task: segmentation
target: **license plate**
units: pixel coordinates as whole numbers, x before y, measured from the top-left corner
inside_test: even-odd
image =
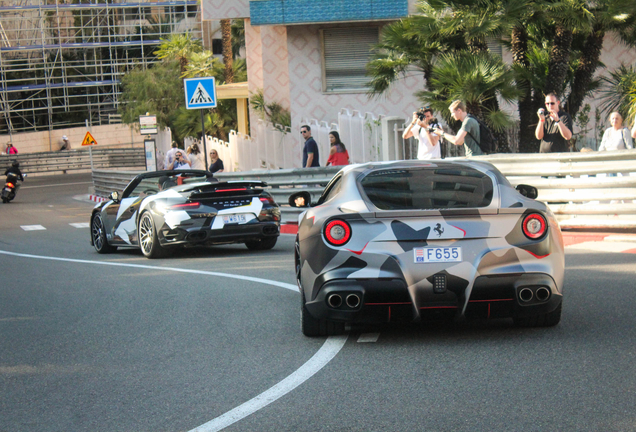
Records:
[[[10,188],[6,187],[5,186],[4,191],[10,192],[12,190]]]
[[[245,214],[237,214],[233,215],[225,215],[223,216],[223,220],[224,224],[240,223],[244,223],[246,222],[246,218]]]
[[[462,254],[461,247],[426,247],[422,248],[414,248],[414,263],[429,263],[452,262],[462,262]]]

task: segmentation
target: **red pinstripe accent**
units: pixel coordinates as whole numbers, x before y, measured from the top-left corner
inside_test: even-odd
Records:
[[[515,299],[490,299],[488,300],[469,300],[469,302],[488,302],[505,301],[512,301]]]
[[[451,225],[449,226],[451,226],[457,229],[458,229],[463,232],[465,238],[466,232],[466,231],[458,227]]]
[[[388,320],[390,323],[391,317],[391,308],[389,305],[388,312],[389,312],[388,316]]]
[[[529,253],[535,257],[535,258],[540,259],[544,258],[550,255],[549,253],[545,255],[541,256],[535,254],[527,250],[525,250]]]
[[[365,303],[365,305],[408,305],[413,304],[410,302],[390,302],[386,303]]]
[[[357,255],[361,255],[364,250],[368,244],[370,242],[367,242],[363,248],[359,251],[355,251],[350,249],[345,249]]]
[[[453,309],[457,309],[457,306],[434,306],[430,307],[421,307],[418,309]]]
[[[490,317],[491,304],[489,302],[488,305],[488,312],[487,319],[491,318]]]

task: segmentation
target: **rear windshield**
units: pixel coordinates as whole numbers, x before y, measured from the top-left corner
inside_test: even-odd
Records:
[[[493,185],[491,179],[485,174],[470,167],[449,168],[427,167],[421,168],[376,171],[369,174],[361,180],[362,188],[373,205],[382,210],[415,209],[444,209],[486,207],[491,203],[493,192]]]

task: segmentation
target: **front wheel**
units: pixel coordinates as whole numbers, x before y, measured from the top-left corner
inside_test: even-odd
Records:
[[[100,214],[96,214],[93,218],[91,225],[91,233],[94,247],[97,252],[101,254],[108,253],[115,251],[117,248],[108,244],[102,217]]]
[[[144,212],[139,222],[138,233],[139,243],[142,253],[148,258],[158,258],[164,256],[165,250],[159,243],[157,232],[152,215],[148,212]]]
[[[246,247],[251,250],[267,250],[271,249],[276,245],[278,237],[270,237],[262,239],[258,240],[250,241],[245,242]]]

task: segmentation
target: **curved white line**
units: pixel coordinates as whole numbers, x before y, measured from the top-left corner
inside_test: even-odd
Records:
[[[348,335],[329,337],[317,353],[297,370],[274,386],[250,400],[228,412],[190,431],[191,432],[212,432],[219,431],[239,421],[264,407],[290,392],[310,378],[334,358],[344,345],[347,339]]]
[[[21,189],[46,188],[49,187],[58,187],[70,185],[91,184],[93,184],[93,182],[73,182],[75,183],[58,184],[48,185],[28,186],[21,186]]]
[[[168,271],[216,276],[224,277],[271,285],[276,286],[297,292],[298,288],[296,285],[284,283],[266,279],[216,272],[188,269],[168,267],[162,267],[145,265],[114,262],[109,262],[85,260],[34,255],[30,254],[24,254],[0,250],[0,254],[29,258],[57,261],[99,265],[116,266]]]
[[[290,375],[272,387],[252,399],[216,418],[192,430],[191,432],[208,432],[219,431],[243,419],[273,402],[290,392],[309,379],[331,361],[343,347],[349,335],[329,337],[318,351],[305,363]],[[118,266],[208,275],[224,277],[276,286],[297,292],[299,288],[295,285],[265,279],[215,272],[168,267],[161,267],[145,265],[124,263],[95,261],[24,254],[0,250],[0,254],[26,258],[87,264]]]

